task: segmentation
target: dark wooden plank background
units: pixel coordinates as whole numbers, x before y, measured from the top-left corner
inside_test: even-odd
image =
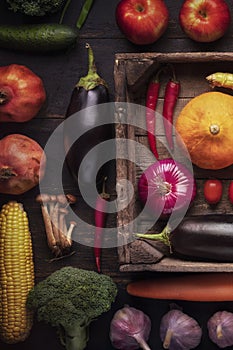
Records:
[[[125,39],[117,27],[115,19],[115,10],[118,0],[96,0],[87,21],[81,30],[78,42],[74,49],[66,53],[38,55],[4,50],[0,49],[0,65],[8,65],[12,63],[23,64],[27,66],[42,77],[47,93],[47,103],[36,118],[26,124],[2,124],[0,130],[0,137],[16,132],[25,134],[35,139],[44,147],[50,135],[62,121],[74,86],[80,76],[86,74],[87,68],[87,53],[85,47],[86,41],[91,44],[94,52],[99,73],[108,82],[111,98],[114,102],[114,83],[113,70],[115,53],[134,52],[156,52],[233,51],[233,23],[227,34],[217,42],[206,44],[195,43],[186,37],[181,31],[178,20],[178,16],[182,1],[166,0],[170,15],[169,27],[161,39],[152,45],[138,47],[132,44]],[[112,310],[91,325],[90,338],[87,349],[112,349],[108,334],[110,321],[115,311],[127,304],[141,309],[151,317],[152,323],[152,329],[149,343],[152,349],[163,349],[159,337],[159,325],[162,315],[169,310],[170,301],[145,300],[128,296],[125,290],[125,286],[129,281],[143,277],[153,277],[158,276],[162,273],[120,273],[118,263],[116,248],[103,249],[102,265],[103,272],[113,277],[119,288],[118,296]],[[35,201],[35,197],[40,189],[36,188],[19,197],[0,195],[0,205],[13,198],[21,201],[28,212],[34,247],[36,281],[41,280],[60,267],[68,265],[95,270],[92,248],[87,246],[74,243],[76,254],[69,258],[49,264],[51,255],[47,245],[39,206]],[[30,337],[23,343],[14,345],[0,344],[0,349],[28,350],[51,349],[62,349],[54,329],[47,325],[35,321]],[[198,349],[218,349],[208,339],[206,324],[208,318],[216,311],[222,309],[233,311],[232,303],[200,303],[178,302],[184,311],[198,320],[203,330],[203,340]],[[38,18],[30,18],[9,12],[4,1],[0,2],[0,24],[17,24],[35,22],[58,22],[59,14],[50,17]],[[81,7],[82,2],[73,0],[63,22],[74,26]],[[93,223],[93,212],[80,197],[75,209],[82,218],[86,218],[87,222]],[[77,195],[77,189],[66,168],[64,174],[64,189]],[[114,182],[114,162],[112,168],[112,176],[107,185],[113,198],[115,195]],[[107,225],[114,228],[115,222],[115,215],[109,215]],[[56,191],[56,177],[50,191]],[[233,14],[231,1],[228,0],[229,5]]]

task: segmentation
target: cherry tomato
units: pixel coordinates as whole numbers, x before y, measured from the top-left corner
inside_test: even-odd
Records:
[[[229,201],[230,201],[232,205],[233,203],[233,181],[231,181],[229,185],[228,192]]]
[[[206,202],[208,202],[210,204],[216,204],[220,201],[222,196],[223,188],[221,181],[216,179],[208,179],[210,180],[206,180],[204,184],[204,195]],[[232,201],[233,199],[233,186],[232,188]]]

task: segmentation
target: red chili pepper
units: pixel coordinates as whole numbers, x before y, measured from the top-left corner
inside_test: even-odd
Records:
[[[102,237],[103,229],[106,223],[106,219],[107,215],[106,210],[108,201],[110,197],[110,195],[109,194],[105,192],[105,185],[106,179],[105,177],[103,184],[103,186],[102,193],[97,197],[95,209],[95,227],[94,248],[94,252],[95,260],[98,272],[100,273],[101,271],[101,251]]]
[[[179,95],[180,89],[180,83],[176,78],[174,69],[172,66],[172,77],[166,85],[165,92],[163,110],[163,117],[165,118],[164,122],[165,133],[169,148],[172,150],[174,149],[173,135],[173,122],[174,112],[177,100]],[[165,121],[166,119],[168,122]]]
[[[146,100],[146,123],[148,140],[150,148],[157,160],[159,157],[156,145],[155,128],[155,112],[158,99],[160,86],[159,77],[160,74],[163,69],[160,69],[156,74],[154,78],[150,81],[147,91]]]

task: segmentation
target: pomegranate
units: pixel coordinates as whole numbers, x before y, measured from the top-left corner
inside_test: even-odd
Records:
[[[29,120],[36,116],[46,99],[46,94],[43,83],[40,77],[38,76],[25,66],[16,64],[9,65],[0,67],[0,122],[24,122]]]
[[[0,193],[17,195],[22,194],[39,184],[39,182],[44,176],[46,161],[46,157],[44,152],[40,145],[34,140],[26,136],[19,134],[10,134],[0,140]]]

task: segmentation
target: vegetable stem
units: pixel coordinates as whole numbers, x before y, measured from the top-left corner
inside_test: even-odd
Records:
[[[62,24],[65,14],[66,13],[69,6],[71,2],[71,0],[67,0],[63,9],[60,17],[59,24]]]
[[[88,74],[85,76],[80,78],[80,79],[76,86],[77,88],[82,87],[86,90],[88,91],[91,90],[100,85],[103,85],[107,87],[107,85],[105,81],[98,75],[95,63],[93,51],[91,47],[88,43],[86,43],[86,47],[88,50]]]
[[[91,8],[94,1],[95,0],[86,0],[83,6],[82,7],[81,12],[76,23],[76,27],[80,30],[86,20]],[[71,2],[71,0],[67,0],[63,9],[59,20],[59,24],[62,24],[63,22],[64,17]]]
[[[87,48],[89,52],[88,53],[88,73],[89,75],[94,74],[95,74],[97,70],[96,67],[94,57],[93,51],[91,47],[87,42],[86,44],[86,48]]]
[[[171,72],[171,80],[175,82],[178,82],[176,75],[176,73],[173,65],[168,63],[167,66],[168,70],[169,68]]]
[[[89,331],[88,324],[85,324],[85,320],[84,322],[85,326],[76,325],[76,323],[74,326],[66,327],[65,331],[65,335],[64,344],[66,350],[78,350],[85,349],[88,341],[89,335]]]
[[[223,337],[222,329],[222,325],[220,324],[218,324],[216,330],[217,338],[220,339]]]
[[[163,229],[161,233],[160,233],[142,234],[138,233],[135,235],[139,238],[153,240],[161,241],[162,242],[170,248],[171,251],[171,243],[169,238],[171,231],[171,230],[169,226],[170,225],[166,225],[164,229]]]
[[[76,27],[80,30],[86,20],[87,17],[89,13],[91,8],[94,1],[95,0],[86,0],[81,10],[81,12],[78,19],[76,23]]]
[[[136,340],[139,345],[141,349],[146,350],[151,350],[147,343],[146,342],[141,336],[142,335],[136,334],[133,336],[135,340]]]
[[[169,349],[170,347],[171,340],[173,335],[173,331],[169,328],[167,330],[163,344],[163,348],[165,349]]]

